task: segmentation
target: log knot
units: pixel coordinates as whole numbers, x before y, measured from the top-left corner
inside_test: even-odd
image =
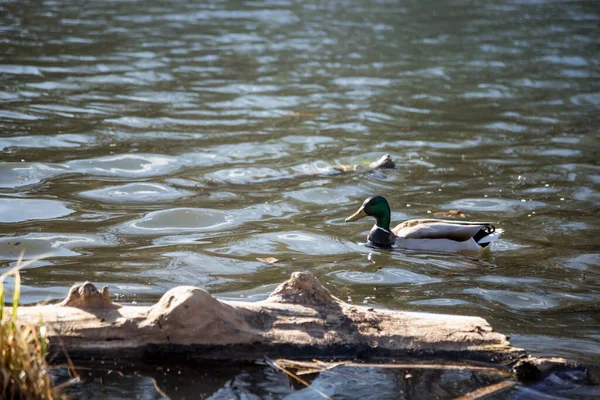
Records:
[[[182,342],[190,341],[196,343],[200,342],[217,343],[231,342],[237,339],[257,340],[243,317],[231,306],[220,301],[204,290],[190,286],[178,286],[165,293],[158,302],[148,310],[144,320],[140,323],[139,327],[157,327],[165,332],[169,332],[172,339]]]
[[[294,272],[290,279],[279,285],[269,296],[268,301],[278,303],[282,303],[295,304],[307,306],[328,306],[337,305],[340,301],[331,295],[328,290],[324,288],[312,274],[308,272]]]
[[[104,286],[101,293],[96,287],[96,286],[89,282],[84,282],[86,283],[72,286],[67,296],[59,305],[64,306],[82,308],[113,308],[120,307],[120,305],[112,303],[109,293],[108,287]]]

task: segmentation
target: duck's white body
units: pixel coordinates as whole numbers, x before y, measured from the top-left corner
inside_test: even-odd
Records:
[[[392,231],[395,236],[395,246],[399,248],[426,251],[454,252],[473,251],[478,251],[485,247],[491,242],[500,236],[503,230],[491,228],[490,223],[480,222],[473,222],[453,221],[433,219],[424,219],[420,220],[412,220],[406,221],[396,226]],[[490,229],[492,232],[480,238],[476,236],[483,229]]]

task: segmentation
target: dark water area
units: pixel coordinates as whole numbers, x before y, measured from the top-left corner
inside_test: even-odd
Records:
[[[88,280],[110,288],[117,301],[126,304],[150,304],[175,285],[196,285],[226,299],[259,300],[294,271],[310,270],[332,293],[345,301],[395,309],[479,316],[533,354],[600,362],[600,162],[600,7],[597,1],[447,1],[384,1],[324,2],[275,0],[271,1],[148,2],[114,1],[0,1],[0,273],[14,265],[22,249],[28,258],[51,254],[22,271],[22,302],[63,299],[72,283]],[[374,250],[362,245],[371,222],[343,223],[368,195],[383,194],[391,204],[394,222],[458,208],[470,220],[489,220],[507,232],[482,254],[456,255]],[[243,371],[225,381],[224,388],[240,380],[245,391],[216,398],[266,398],[258,388],[271,385],[270,397],[297,397],[278,383],[288,378],[264,370],[256,375]],[[339,173],[331,167],[341,164],[366,164],[389,152],[398,167],[392,171]],[[110,380],[108,398],[133,398],[139,389]],[[150,385],[141,398],[161,398]],[[277,257],[273,265],[256,258]]]
[[[67,393],[81,399],[120,398],[127,392],[131,398],[146,399],[176,398],[181,399],[210,399],[214,400],[243,399],[253,400],[268,399],[310,399],[321,400],[328,397],[335,399],[454,399],[482,388],[508,382],[501,371],[473,371],[370,368],[349,366],[342,366],[322,372],[317,375],[303,375],[299,378],[307,381],[309,388],[264,363],[255,365],[212,365],[204,367],[167,366],[117,367],[108,363],[102,366],[96,365],[90,369],[80,368],[80,377],[87,383],[67,389]],[[598,395],[594,387],[582,385],[586,375],[578,370],[552,374],[547,378],[533,385],[520,386],[514,385],[483,398],[498,400],[504,399],[519,400],[580,398],[594,398]],[[62,381],[70,378],[65,370],[60,370],[56,380]]]

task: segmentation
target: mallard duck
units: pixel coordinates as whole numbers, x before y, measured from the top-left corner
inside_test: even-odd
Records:
[[[415,250],[450,252],[470,251],[479,250],[488,246],[491,242],[499,237],[503,231],[486,222],[475,222],[455,221],[436,219],[416,219],[403,222],[390,230],[391,209],[387,201],[383,196],[374,196],[366,199],[356,213],[347,218],[346,222],[356,221],[369,215],[376,219],[376,223],[368,234],[368,241],[372,244],[379,247],[396,247]]]

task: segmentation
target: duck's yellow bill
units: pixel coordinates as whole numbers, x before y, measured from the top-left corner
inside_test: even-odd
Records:
[[[367,216],[366,212],[365,212],[363,207],[361,207],[357,212],[350,216],[351,217],[346,218],[345,222],[351,222],[356,221]]]

